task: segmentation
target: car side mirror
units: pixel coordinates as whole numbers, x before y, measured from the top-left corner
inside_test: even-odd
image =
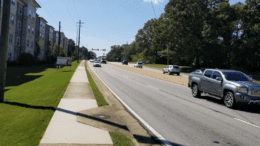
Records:
[[[216,80],[221,81],[223,80],[222,77],[216,77]]]

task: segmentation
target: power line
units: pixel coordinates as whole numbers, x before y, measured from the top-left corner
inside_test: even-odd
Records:
[[[153,9],[155,16],[156,19],[156,16],[154,8],[152,1],[152,0],[151,1],[151,2]]]
[[[45,8],[46,7],[42,7],[44,11],[48,13],[49,15],[49,17],[50,15],[52,19],[56,22],[58,21],[52,17],[54,16],[52,16]],[[42,5],[38,0],[37,2],[41,5]]]
[[[68,0],[67,0],[65,4],[65,5],[68,10],[68,14],[69,12],[70,18],[71,18],[74,23],[75,21],[71,14],[70,9],[70,7],[66,4],[68,4]]]

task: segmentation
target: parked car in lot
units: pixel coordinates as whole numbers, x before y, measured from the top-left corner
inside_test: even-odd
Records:
[[[98,61],[94,61],[93,66],[95,67],[99,66],[97,67],[101,67],[101,63]]]
[[[141,68],[143,67],[143,63],[141,62],[136,62],[136,65],[135,63],[134,67]]]
[[[128,61],[127,60],[123,60],[122,63],[122,65],[125,65],[123,64],[128,65]]]
[[[204,72],[197,70],[189,74],[189,80],[188,85],[192,90],[192,95],[195,97],[200,97],[201,93],[205,93],[212,97],[222,100],[223,99],[225,106],[229,108],[233,108],[238,105],[248,105],[255,104],[260,105],[260,83],[254,82],[253,78],[252,77],[247,75],[242,72],[234,70],[211,69],[206,69]]]
[[[179,77],[180,73],[180,67],[179,69],[178,65],[168,65],[163,69],[162,73],[163,71],[163,74],[168,73],[169,75],[173,74],[177,74]]]

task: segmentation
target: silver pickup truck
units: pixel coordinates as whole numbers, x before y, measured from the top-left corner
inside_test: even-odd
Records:
[[[260,83],[254,82],[254,80],[249,76],[239,71],[233,70],[211,69],[206,69],[203,73],[201,70],[197,70],[189,74],[189,80],[188,85],[192,90],[192,95],[195,97],[200,97],[201,93],[205,93],[209,95],[211,97],[216,98],[221,100],[223,99],[225,105],[229,108],[233,108],[238,105],[248,105],[255,104],[260,105]]]

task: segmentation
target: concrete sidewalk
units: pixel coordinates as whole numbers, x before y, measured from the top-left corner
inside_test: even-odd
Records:
[[[85,68],[85,60],[82,60],[79,65],[75,71],[65,92],[63,97],[60,102],[45,132],[43,137],[40,142],[40,146],[44,146],[55,145],[59,146],[62,145],[114,145],[109,134],[108,131],[103,130],[90,126],[83,124],[78,122],[77,117],[77,113],[81,111],[98,107],[88,80]]]

